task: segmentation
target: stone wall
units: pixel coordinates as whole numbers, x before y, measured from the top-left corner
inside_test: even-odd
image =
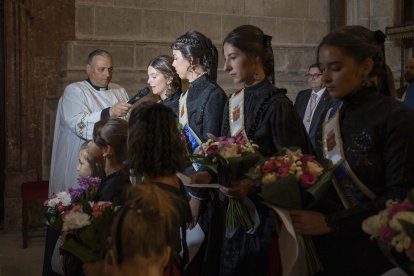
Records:
[[[277,85],[288,89],[291,99],[300,90],[304,88],[304,75],[308,65],[314,62],[316,45],[329,28],[329,5],[327,0],[264,0],[260,1],[240,0],[225,1],[221,0],[206,1],[200,0],[149,1],[129,0],[76,0],[76,40],[67,43],[67,63],[64,68],[65,74],[64,83],[69,83],[84,76],[85,57],[90,50],[99,47],[109,50],[114,56],[114,74],[113,81],[123,85],[132,94],[147,83],[146,69],[148,61],[159,54],[172,54],[170,45],[178,36],[191,29],[196,29],[212,39],[220,53],[220,62],[217,82],[229,93],[237,88],[222,70],[222,39],[235,27],[242,24],[255,24],[273,37]]]

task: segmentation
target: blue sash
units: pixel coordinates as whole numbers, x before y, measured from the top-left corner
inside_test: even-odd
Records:
[[[326,120],[323,125],[323,147],[324,155],[327,159],[331,160],[334,166],[333,175],[334,173],[334,186],[345,208],[349,208],[371,200],[377,196],[368,188],[361,181],[354,173],[345,158],[341,137],[341,134],[339,124],[339,111],[342,104],[336,104],[328,111]]]

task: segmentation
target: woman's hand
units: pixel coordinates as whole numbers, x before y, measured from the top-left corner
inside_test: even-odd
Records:
[[[290,210],[290,213],[294,229],[295,229],[296,233],[306,235],[321,235],[326,234],[331,232],[331,230],[327,224],[325,218],[325,216],[321,213],[313,211],[301,210]]]
[[[244,179],[236,181],[231,181],[230,186],[231,187],[228,187],[220,186],[220,191],[227,196],[231,198],[241,199],[254,192],[256,188],[255,183],[251,180],[247,178]]]

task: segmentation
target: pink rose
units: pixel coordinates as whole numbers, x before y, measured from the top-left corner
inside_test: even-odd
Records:
[[[92,215],[95,219],[96,218],[102,215],[103,211],[102,211],[98,209],[92,211]]]
[[[303,154],[301,158],[301,161],[304,162],[311,161],[315,160],[315,156],[307,154]]]
[[[401,211],[404,211],[409,209],[413,209],[414,206],[412,204],[408,199],[405,199],[404,201],[399,204],[396,205],[391,207],[389,211],[389,217],[393,217],[395,214]]]
[[[265,174],[275,170],[276,169],[275,164],[275,160],[273,159],[266,161],[262,167],[261,170],[263,174]]]
[[[279,167],[278,172],[277,172],[280,177],[286,177],[290,175],[290,171],[291,165],[290,163],[285,163],[283,164]]]
[[[392,239],[395,235],[395,230],[388,226],[386,226],[381,234],[379,238],[383,241],[387,243],[387,244],[391,244],[391,241]]]
[[[212,145],[208,147],[206,151],[207,154],[210,155],[217,153],[219,150],[219,149],[218,145]]]
[[[300,181],[302,185],[304,188],[308,188],[313,185],[316,181],[316,178],[310,173],[306,171],[304,171],[300,178]]]

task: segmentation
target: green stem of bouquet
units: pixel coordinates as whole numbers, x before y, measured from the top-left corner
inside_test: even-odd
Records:
[[[236,228],[240,226],[242,226],[246,231],[252,228],[253,226],[252,219],[251,221],[250,215],[246,207],[240,200],[231,198],[229,200],[228,207],[226,215],[226,226],[229,227]]]
[[[323,267],[316,252],[316,250],[315,246],[311,237],[307,236],[302,236],[304,245],[305,255],[308,274],[309,275],[313,275],[317,272],[321,270]]]

